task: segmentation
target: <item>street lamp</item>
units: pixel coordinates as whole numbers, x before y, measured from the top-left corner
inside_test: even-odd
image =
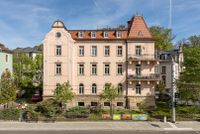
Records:
[[[175,88],[176,88],[175,81],[175,62],[173,56],[171,56],[172,62],[172,90],[171,94],[172,104],[172,123],[175,123],[176,121],[176,117],[175,102],[175,91],[176,93]]]

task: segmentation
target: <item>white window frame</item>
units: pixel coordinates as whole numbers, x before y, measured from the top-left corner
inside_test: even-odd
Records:
[[[98,84],[94,83],[92,85],[92,94],[97,94],[97,85]]]
[[[140,76],[141,74],[141,64],[137,64],[136,66],[135,64],[135,72],[137,76]]]
[[[83,76],[84,74],[84,64],[78,64],[78,69],[79,67],[78,71],[78,75]]]
[[[55,63],[55,75],[60,76],[58,75],[62,75],[62,64],[60,63]]]
[[[84,32],[83,31],[79,31],[78,34],[78,38],[83,38],[84,34]]]
[[[122,32],[121,31],[117,31],[116,34],[116,38],[121,38],[122,34]]]
[[[110,57],[110,46],[104,46],[104,56],[108,57],[109,55]]]
[[[85,84],[81,83],[79,85],[79,94],[84,94],[84,85]]]
[[[108,38],[109,36],[109,32],[108,31],[104,31],[103,36],[104,34],[104,38]]]
[[[142,53],[141,46],[137,45],[139,46],[135,46],[135,55],[137,56],[141,56]]]
[[[110,75],[110,64],[104,64],[104,75]]]
[[[117,56],[119,57],[123,56],[123,46],[118,46],[117,47]],[[118,48],[120,47],[120,49]],[[121,52],[121,53],[120,54],[120,52]]]
[[[82,57],[83,57],[85,52],[84,51],[84,46],[79,46],[79,56]]]
[[[137,94],[141,95],[142,89],[141,91],[142,88],[140,84],[136,84],[135,88],[136,92],[136,94]]]
[[[167,67],[166,66],[162,66],[161,69],[161,74],[166,74],[167,72]]]
[[[97,32],[93,31],[89,34],[91,34],[91,38],[96,38],[96,33]]]
[[[60,45],[56,45],[56,56],[61,56],[62,54],[62,46]]]
[[[91,75],[97,75],[97,64],[91,64]],[[94,66],[93,65],[94,65]],[[95,66],[95,67],[94,67]]]
[[[123,64],[117,64],[117,75],[123,75]],[[120,68],[118,67],[121,66]],[[121,73],[120,71],[121,69]]]
[[[97,55],[97,46],[91,46],[91,55],[92,57],[96,57]]]

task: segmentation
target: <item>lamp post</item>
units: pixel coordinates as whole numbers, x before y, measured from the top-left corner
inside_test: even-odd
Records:
[[[171,56],[172,60],[172,90],[171,94],[172,104],[172,123],[175,123],[176,121],[176,116],[175,101],[175,91],[176,93],[175,88],[176,88],[175,83],[175,66],[174,62],[175,64],[173,56]]]

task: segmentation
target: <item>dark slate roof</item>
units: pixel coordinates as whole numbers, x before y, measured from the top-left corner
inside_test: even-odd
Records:
[[[5,46],[4,44],[0,43],[0,51],[8,53],[12,53],[12,51],[6,47]]]

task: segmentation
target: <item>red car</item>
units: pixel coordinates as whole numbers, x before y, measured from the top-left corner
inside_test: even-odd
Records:
[[[42,101],[42,96],[41,96],[38,94],[34,94],[31,99],[32,102],[37,102]]]

